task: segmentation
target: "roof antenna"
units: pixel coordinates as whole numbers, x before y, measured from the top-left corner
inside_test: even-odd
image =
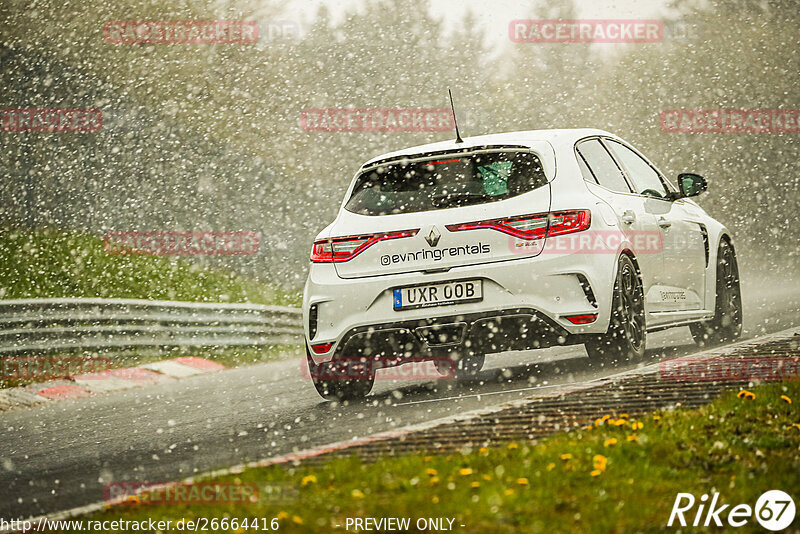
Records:
[[[454,107],[453,99],[451,90],[448,87],[448,91],[451,104],[451,108],[453,113],[454,122],[456,134],[456,138],[455,143],[458,144],[464,142],[460,135],[458,127],[456,115]]]

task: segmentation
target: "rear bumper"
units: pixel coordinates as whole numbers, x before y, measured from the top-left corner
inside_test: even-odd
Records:
[[[542,347],[557,343],[573,343],[582,334],[602,333],[607,330],[610,313],[610,302],[616,265],[615,255],[559,254],[543,254],[536,257],[455,268],[439,273],[412,273],[351,279],[340,279],[332,264],[312,264],[305,289],[303,315],[306,338],[308,345],[333,343],[331,350],[323,354],[310,353],[315,362],[327,361],[369,341],[370,354],[384,353],[403,354],[416,351],[423,357],[432,353],[424,340],[427,333],[417,329],[463,323],[463,343],[476,344],[486,352]],[[483,281],[483,301],[402,311],[393,310],[392,289],[400,286],[456,280],[480,277]],[[566,320],[565,316],[598,313],[598,319],[591,324],[575,325]],[[314,304],[316,333],[310,336],[309,309]],[[592,295],[584,289],[588,282]]]
[[[466,347],[479,353],[489,353],[504,350],[525,350],[581,342],[580,335],[571,334],[534,309],[509,309],[498,311],[456,315],[367,326],[356,327],[346,332],[329,356],[333,358],[364,358],[380,362],[376,367],[389,367],[405,362],[440,357],[442,352],[454,347]],[[318,363],[321,359],[312,354],[312,359]]]

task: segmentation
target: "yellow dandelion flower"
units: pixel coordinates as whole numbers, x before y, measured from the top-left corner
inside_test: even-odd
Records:
[[[593,457],[593,466],[596,470],[605,471],[607,464],[607,458],[602,455],[598,454]]]
[[[507,496],[513,495],[515,493],[513,489],[506,489],[505,491],[504,489],[504,494]]]
[[[480,486],[480,482],[476,481],[473,481],[470,485],[471,488],[479,488]]]
[[[629,417],[630,416],[626,413],[622,413],[624,414],[620,414],[619,417],[623,419],[628,419]]]
[[[562,454],[558,457],[563,461],[567,461],[573,458],[572,454],[568,453],[564,453],[566,454]]]
[[[660,421],[661,417],[662,416],[656,415],[654,415],[653,418],[654,421]]]
[[[590,474],[592,477],[596,477],[602,474],[602,471],[598,469],[594,469],[596,470],[592,470]]]
[[[438,474],[436,469],[430,468],[425,472],[430,476],[435,476]]]
[[[521,477],[517,479],[517,484],[520,485],[524,486],[529,485],[529,483],[528,479],[524,477]]]
[[[355,498],[364,498],[364,493],[358,489],[353,489],[351,493],[352,497]]]
[[[595,424],[593,425],[598,427],[604,424],[605,424],[605,420],[601,418],[597,418],[594,423]]]
[[[615,426],[619,426],[626,425],[628,422],[624,419],[617,419],[613,420],[610,420],[609,423]]]
[[[471,468],[463,468],[459,469],[459,474],[462,476],[467,476],[472,475],[473,471]]]
[[[554,469],[556,464],[551,462],[551,463],[548,464],[546,468],[548,471],[552,471]]]
[[[610,419],[612,415],[606,414],[601,417],[602,422],[603,421],[606,421]]]
[[[737,395],[738,398],[743,398],[748,400],[752,400],[755,398],[755,394],[747,390],[741,390]]]
[[[799,431],[800,429],[800,424],[794,423],[796,424],[791,425],[794,427],[798,429]]]
[[[296,524],[300,525],[303,524],[303,521],[301,517],[295,515],[295,516],[292,517],[292,521]]]
[[[284,511],[280,511],[276,516],[277,519],[280,520],[285,519],[289,517],[288,513]]]
[[[792,400],[786,395],[781,395],[780,398],[781,399],[790,404],[792,403]]]
[[[615,438],[610,438],[604,441],[604,446],[606,447],[614,445],[617,443],[617,439]]]
[[[303,477],[301,482],[301,486],[305,486],[309,484],[313,484],[317,483],[317,479],[315,475],[308,475]]]
[[[518,444],[516,443],[509,443],[508,445],[508,449],[511,450],[513,450],[518,448]]]
[[[481,447],[479,450],[480,453],[483,454],[487,454],[488,452],[488,448],[486,447]]]
[[[482,478],[486,481],[491,481],[491,476],[489,475],[483,475]]]
[[[639,430],[643,428],[643,423],[640,421],[634,421],[631,425],[632,429],[635,430]]]
[[[431,456],[424,456],[423,458],[423,462],[425,463],[429,463],[434,458]]]
[[[431,503],[438,504],[439,502],[439,497],[434,495],[431,500],[433,502]]]
[[[437,476],[433,476],[430,480],[430,484],[433,485],[435,485],[439,483],[439,479]]]
[[[638,436],[636,435],[630,435],[628,436],[627,437],[627,441],[630,442],[638,442]]]
[[[584,430],[591,430],[595,427],[591,424],[590,424],[586,426],[585,425]]]

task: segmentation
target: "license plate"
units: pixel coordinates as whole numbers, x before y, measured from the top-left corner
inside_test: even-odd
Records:
[[[449,305],[460,303],[482,301],[482,279],[473,280],[466,280],[436,283],[395,288],[393,292],[393,310],[402,310]]]

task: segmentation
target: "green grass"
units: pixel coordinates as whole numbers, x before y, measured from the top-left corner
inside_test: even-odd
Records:
[[[180,257],[166,256],[117,255],[105,253],[102,238],[81,234],[50,231],[28,232],[6,229],[0,229],[0,299],[81,297],[122,298],[208,302],[239,302],[299,306],[301,295],[272,285],[251,280],[226,270],[204,268],[199,264]]]
[[[216,480],[286,484],[299,490],[295,498],[281,504],[166,506],[124,505],[84,519],[145,519],[280,517],[281,532],[343,531],[347,517],[454,517],[457,532],[622,532],[664,530],[677,492],[692,492],[698,499],[703,493],[719,492],[722,503],[754,505],[759,495],[769,489],[780,489],[796,497],[800,495],[800,427],[793,426],[800,421],[800,381],[754,387],[755,400],[738,399],[734,390],[701,409],[650,414],[620,426],[607,424],[551,437],[538,442],[516,443],[449,455],[387,457],[368,465],[353,457],[297,467],[283,465],[249,470]],[[606,458],[606,468],[592,476],[596,454]],[[757,525],[752,518],[742,532],[754,531]],[[793,405],[780,398],[782,394],[796,401]],[[634,430],[633,423],[641,423],[644,427]]]
[[[196,302],[246,302],[260,304],[300,306],[301,296],[278,287],[245,278],[232,272],[219,269],[208,269],[182,258],[161,256],[112,255],[105,252],[102,239],[88,235],[50,231],[32,232],[4,229],[0,233],[0,299],[86,297],[189,301]],[[232,367],[301,355],[297,346],[278,345],[261,347],[142,349],[121,350],[115,349],[62,354],[71,357],[107,357],[113,367],[128,367],[180,356],[197,356],[211,359]],[[25,385],[38,380],[0,380],[0,389]]]

